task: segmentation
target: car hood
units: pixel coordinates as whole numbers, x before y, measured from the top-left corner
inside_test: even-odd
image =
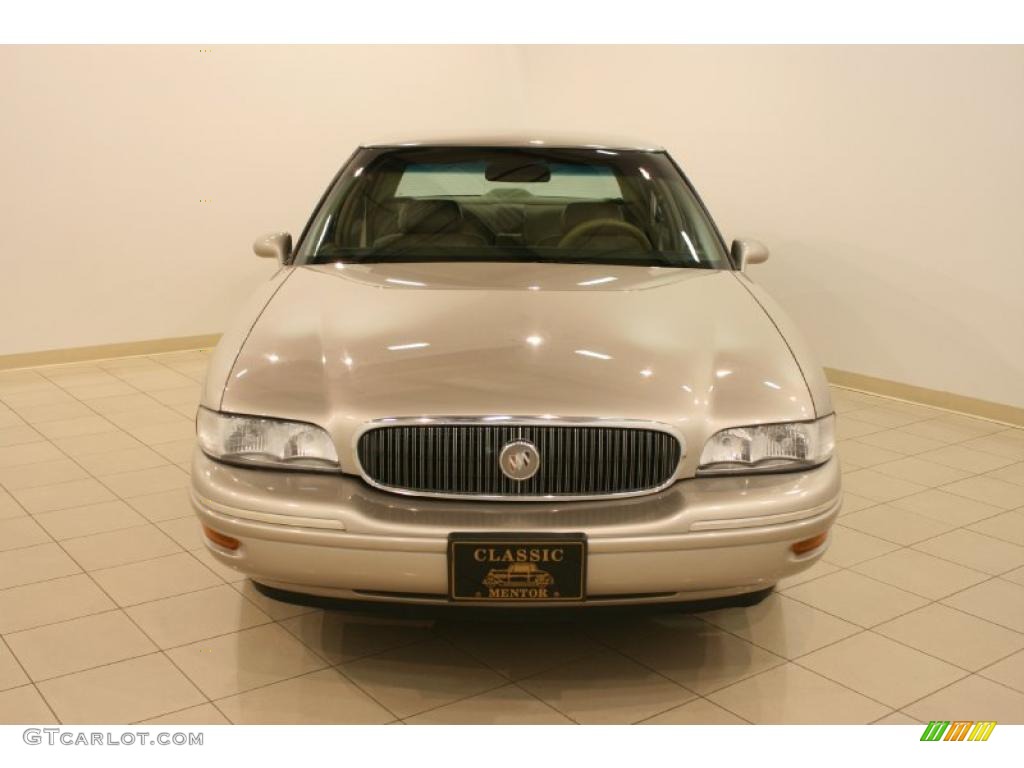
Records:
[[[238,354],[215,387],[208,386],[204,404],[224,411],[307,421],[324,426],[335,438],[344,471],[355,471],[353,441],[366,421],[390,417],[477,416],[590,417],[651,420],[670,425],[684,437],[687,447],[682,472],[693,471],[704,439],[725,426],[815,418],[815,406],[800,366],[772,318],[733,271],[560,264],[420,264],[327,265],[296,267],[279,284],[243,342],[233,335],[234,350],[218,350],[222,357]]]

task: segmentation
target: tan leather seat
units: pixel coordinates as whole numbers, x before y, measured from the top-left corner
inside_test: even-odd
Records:
[[[486,239],[475,231],[471,224],[465,221],[461,208],[454,200],[441,200],[417,199],[405,201],[400,209],[397,220],[398,232],[378,237],[374,243],[374,248],[398,245],[403,248],[430,247],[469,247],[487,245]]]
[[[524,239],[527,244],[533,246],[556,246],[562,235],[562,218],[565,206],[551,205],[532,205],[525,208],[525,218],[523,226]]]

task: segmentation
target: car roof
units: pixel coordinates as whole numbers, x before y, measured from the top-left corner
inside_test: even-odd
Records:
[[[546,132],[531,133],[466,135],[420,138],[401,141],[392,141],[365,143],[361,146],[374,148],[419,146],[430,147],[436,146],[451,147],[515,147],[585,148],[616,150],[664,151],[663,147],[656,143],[621,137],[586,135],[551,134]]]

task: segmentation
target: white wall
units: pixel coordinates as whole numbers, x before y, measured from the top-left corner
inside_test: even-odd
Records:
[[[563,47],[532,50],[528,61],[531,106],[547,124],[580,129],[592,126],[648,134],[668,147],[690,175],[727,239],[747,235],[764,241],[772,251],[771,261],[750,271],[792,314],[826,366],[1024,407],[1024,47],[647,47]]]
[[[371,137],[444,132],[464,122],[497,130],[524,109],[516,48],[460,47],[216,47],[204,54],[199,47],[0,47],[0,220],[3,268],[0,289],[0,354],[217,333],[256,284],[274,271],[273,264],[252,255],[251,242],[262,232],[285,228],[297,236],[327,184],[358,143]]]
[[[270,47],[77,48],[0,48],[4,118],[0,123],[0,220],[4,234],[0,316],[0,354],[216,332],[244,296],[272,267],[250,255],[249,242],[263,230],[300,227],[335,169],[358,141],[384,136],[536,128],[636,135],[665,143],[688,171],[727,237],[756,236],[772,248],[772,261],[751,271],[793,315],[828,366],[1024,407],[1024,141],[1024,48],[1018,47],[563,47]]]

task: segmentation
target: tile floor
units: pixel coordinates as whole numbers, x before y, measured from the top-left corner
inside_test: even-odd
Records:
[[[0,373],[0,722],[327,723],[908,723],[960,717],[1024,723],[1024,430],[837,388],[834,392],[847,494],[831,548],[816,567],[780,584],[776,593],[756,608],[520,624],[396,619],[317,610],[271,601],[205,553],[186,496],[193,415],[207,356],[189,352]]]

